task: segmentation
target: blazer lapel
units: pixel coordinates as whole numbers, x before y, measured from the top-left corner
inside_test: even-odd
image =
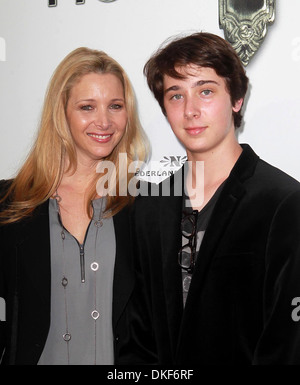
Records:
[[[213,212],[207,229],[200,248],[195,270],[187,299],[180,334],[180,340],[184,340],[184,330],[188,326],[190,318],[193,314],[194,307],[201,292],[211,263],[221,242],[223,236],[237,206],[245,193],[244,181],[253,175],[258,159],[258,157],[248,145],[243,145],[243,151],[239,159],[230,174],[224,186]],[[180,351],[180,343],[179,341],[178,352]]]
[[[48,210],[48,201],[37,208],[31,217],[6,227],[7,231],[8,243],[12,245],[10,257],[13,258],[15,284],[12,302],[12,320],[10,346],[8,357],[8,363],[13,364],[20,362],[37,362],[40,352],[41,347],[46,339],[50,323],[50,293],[51,283],[50,250],[49,219]],[[24,341],[17,347],[17,340]],[[32,320],[37,323],[32,325]],[[30,343],[23,342],[27,339]],[[31,315],[28,318],[27,313]]]
[[[182,183],[180,179],[174,183],[174,177],[172,177],[170,184],[170,192],[169,196],[161,196],[159,200],[159,222],[161,238],[162,276],[163,274],[164,291],[166,302],[166,307],[168,320],[171,346],[174,357],[175,355],[183,309],[182,287],[181,278],[181,270],[178,263],[178,252],[181,246],[181,231],[182,201],[182,196],[174,196],[175,187],[176,183],[180,183],[179,190],[181,195]],[[182,172],[181,169],[178,173]]]
[[[196,296],[197,296],[201,293],[201,289],[211,262],[215,254],[234,211],[239,201],[243,196],[245,191],[243,185],[234,178],[225,185],[213,212],[207,229],[200,248],[195,270],[191,284],[189,294],[186,303],[186,313],[188,313],[190,305],[192,306]]]
[[[49,225],[48,200],[38,208],[31,218],[25,220],[18,224],[17,234],[16,250],[18,261],[18,275],[30,280],[31,286],[35,288],[38,294],[45,303],[50,304],[51,273],[50,260],[50,234]]]

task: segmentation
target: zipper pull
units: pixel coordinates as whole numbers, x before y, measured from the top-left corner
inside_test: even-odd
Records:
[[[82,245],[80,245],[80,259],[81,275],[81,282],[84,283],[85,283],[85,261],[84,246]]]

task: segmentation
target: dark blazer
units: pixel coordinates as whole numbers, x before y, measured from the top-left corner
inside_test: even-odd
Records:
[[[136,199],[133,218],[136,249],[136,265],[138,281],[132,313],[133,334],[141,356],[149,357],[149,363],[155,356],[159,364],[178,364],[188,366],[207,364],[225,365],[278,364],[300,364],[300,323],[292,319],[292,300],[300,295],[300,183],[260,159],[248,145],[243,145],[243,151],[226,182],[216,204],[201,245],[185,308],[183,309],[181,270],[178,264],[178,253],[182,240],[180,227],[182,211],[182,196],[172,196],[175,178],[171,176],[171,196],[143,196]]]
[[[3,354],[2,364],[15,365],[34,365],[38,363],[46,341],[50,325],[50,295],[51,281],[50,258],[50,239],[48,201],[35,210],[34,215],[30,218],[17,223],[0,227],[0,296],[6,300],[6,322],[0,322],[0,361]],[[134,283],[131,260],[128,208],[126,208],[113,217],[116,237],[116,256],[113,291],[113,326],[115,341],[115,355],[119,358],[118,342],[127,337],[128,322],[124,310],[132,292]],[[115,362],[122,363],[121,357]],[[1,182],[0,189],[5,182]]]

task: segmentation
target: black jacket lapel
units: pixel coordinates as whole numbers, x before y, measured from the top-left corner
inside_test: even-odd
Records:
[[[13,294],[12,307],[12,324],[10,348],[8,360],[10,364],[27,363],[37,363],[39,357],[47,337],[50,323],[50,290],[51,286],[49,221],[48,208],[48,200],[38,208],[31,217],[6,227],[6,233],[9,238],[7,244],[14,244],[14,247],[10,248],[12,254],[10,256],[15,269],[15,289]]]
[[[51,274],[50,259],[50,240],[49,217],[48,206],[49,202],[47,201],[38,208],[32,218],[23,222],[20,229],[20,237],[17,242],[16,249],[19,258],[20,276],[25,275],[30,279],[32,285],[37,291],[42,300],[46,303],[50,303]]]
[[[239,181],[233,178],[224,186],[224,189],[221,194],[213,212],[207,229],[200,248],[195,270],[186,304],[186,314],[190,305],[195,299],[194,293],[200,293],[208,269],[210,265],[211,261],[217,250],[227,226],[238,203],[244,193],[244,187]]]
[[[200,248],[195,270],[188,295],[180,332],[180,341],[184,341],[184,334],[187,327],[188,329],[193,314],[194,308],[197,304],[211,263],[220,245],[223,236],[235,210],[245,193],[244,181],[253,175],[259,157],[247,145],[243,147],[243,152],[232,170],[224,186],[213,212],[207,229]],[[179,341],[178,352],[182,351]]]

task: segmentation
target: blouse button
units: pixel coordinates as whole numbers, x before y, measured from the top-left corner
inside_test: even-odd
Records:
[[[96,271],[99,269],[99,264],[97,262],[93,262],[91,265],[91,270]]]
[[[95,320],[97,320],[98,319],[100,315],[98,311],[96,310],[94,310],[91,314],[92,318]]]
[[[64,341],[69,342],[71,339],[71,334],[69,333],[65,333],[63,336]]]

